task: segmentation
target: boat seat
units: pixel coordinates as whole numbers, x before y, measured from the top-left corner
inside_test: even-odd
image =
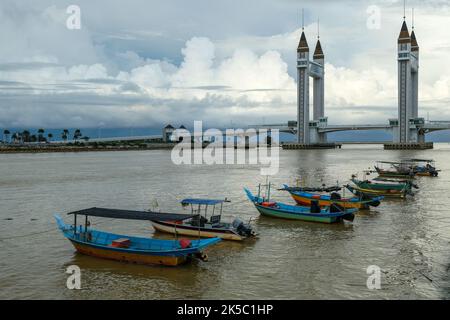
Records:
[[[112,247],[121,248],[129,248],[129,247],[131,243],[130,239],[126,238],[120,238],[112,241],[111,245]]]
[[[210,222],[212,225],[219,224],[221,219],[221,216],[219,215],[214,215],[210,217]]]
[[[196,226],[204,227],[204,226],[207,221],[208,220],[204,217],[199,215],[197,215],[193,217],[191,221],[191,225]]]

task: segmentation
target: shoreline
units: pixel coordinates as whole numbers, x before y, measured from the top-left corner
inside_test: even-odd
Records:
[[[144,146],[79,146],[26,146],[4,147],[0,147],[0,154],[7,154],[30,153],[52,153],[71,152],[69,153],[78,152],[94,152],[117,151],[137,151],[160,150],[169,150],[173,148],[174,144],[162,143],[155,144],[151,144]]]

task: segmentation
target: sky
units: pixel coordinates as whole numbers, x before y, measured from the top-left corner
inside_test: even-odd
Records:
[[[403,1],[389,0],[358,1],[230,0],[153,1],[145,0],[49,1],[1,0],[0,8],[0,128],[36,128],[159,127],[168,124],[192,126],[193,120],[203,120],[205,126],[230,127],[287,122],[296,119],[296,51],[302,28],[301,11],[303,7],[305,32],[312,56],[318,35],[317,20],[320,20],[320,40],[325,56],[325,112],[331,124],[369,124],[384,123],[397,116],[397,39],[403,19]],[[415,31],[420,50],[419,91],[419,116],[436,120],[450,120],[450,2],[441,0],[409,1],[406,7],[406,21],[411,32],[413,6]],[[67,20],[72,16],[66,10],[71,4],[80,7],[80,29],[67,29]]]

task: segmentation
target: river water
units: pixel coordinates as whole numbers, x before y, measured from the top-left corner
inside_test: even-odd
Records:
[[[280,172],[269,179],[276,187],[300,178],[307,184],[346,182],[351,174],[368,168],[377,160],[396,160],[407,157],[433,158],[441,170],[439,178],[420,177],[417,181],[420,189],[414,198],[407,200],[387,200],[375,209],[357,214],[354,222],[330,225],[261,217],[245,197],[242,187],[247,186],[256,192],[257,184],[266,182],[257,165],[177,166],[170,161],[170,151],[147,151],[29,154],[1,154],[0,160],[0,299],[206,299],[413,299],[450,299],[450,144],[435,144],[435,150],[419,151],[383,151],[379,145],[344,146],[342,150],[280,150]],[[68,221],[64,213],[93,206],[142,210],[148,209],[157,201],[162,211],[184,212],[178,202],[185,197],[227,197],[233,201],[225,206],[225,215],[238,216],[246,220],[253,216],[260,235],[258,239],[242,242],[223,241],[208,251],[209,262],[196,261],[180,267],[142,266],[98,259],[77,254],[70,243],[56,229],[52,214],[59,213]],[[150,223],[104,219],[92,219],[99,229],[143,236],[152,236],[153,230]],[[81,268],[81,290],[66,289],[66,267],[76,264]],[[381,267],[381,290],[369,290],[366,285],[369,265]],[[287,193],[273,189],[272,199],[293,203]],[[172,238],[156,232],[155,237]]]

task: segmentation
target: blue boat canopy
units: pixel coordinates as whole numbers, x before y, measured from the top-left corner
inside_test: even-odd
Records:
[[[188,198],[181,201],[182,206],[183,205],[193,204],[204,205],[213,205],[220,204],[224,202],[229,202],[229,200],[224,199],[226,200],[207,199],[202,199]]]

